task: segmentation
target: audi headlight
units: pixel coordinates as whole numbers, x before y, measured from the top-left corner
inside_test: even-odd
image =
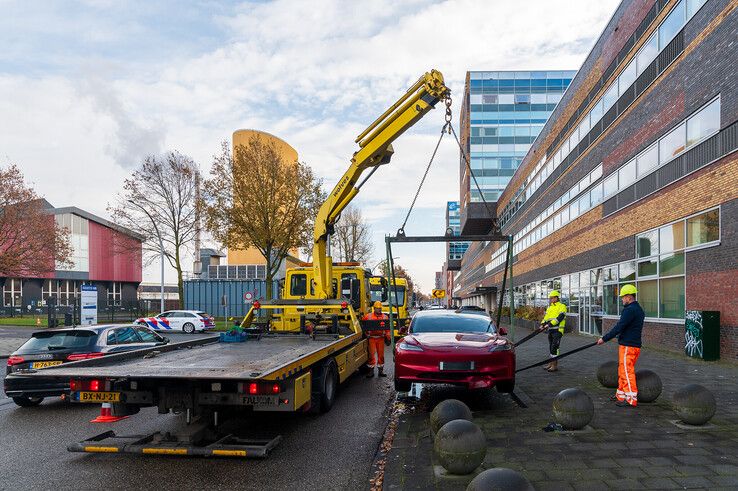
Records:
[[[402,341],[398,346],[398,350],[403,351],[415,351],[420,352],[424,351],[423,348],[417,345],[410,344],[406,342]]]

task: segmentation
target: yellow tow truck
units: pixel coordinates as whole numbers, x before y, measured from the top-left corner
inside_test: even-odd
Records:
[[[371,302],[377,301],[381,301],[383,305],[382,312],[389,315],[388,289],[392,296],[393,316],[397,321],[396,325],[400,327],[393,330],[396,338],[404,336],[405,330],[409,324],[408,303],[408,295],[411,293],[407,291],[408,284],[406,279],[398,277],[391,281],[392,287],[387,288],[387,280],[383,277],[370,277],[370,284]]]
[[[11,376],[55,378],[71,381],[70,402],[110,403],[113,417],[134,415],[143,407],[157,407],[160,414],[183,414],[188,425],[182,436],[160,431],[149,435],[118,436],[111,430],[67,447],[72,452],[239,457],[265,457],[279,442],[280,436],[262,441],[245,440],[222,432],[221,418],[228,414],[237,417],[245,411],[297,412],[304,411],[325,412],[331,408],[336,396],[337,386],[366,363],[368,353],[360,319],[362,314],[369,311],[371,299],[371,272],[357,263],[333,263],[330,251],[330,236],[341,213],[376,169],[389,162],[393,153],[392,142],[450,94],[440,72],[434,70],[423,75],[403,96],[357,137],[358,149],[354,154],[349,167],[321,207],[315,222],[312,262],[287,271],[282,299],[254,303],[241,324],[245,342],[219,342],[229,340],[215,336],[74,362],[32,373],[15,373]],[[367,169],[369,174],[359,183],[359,178]],[[266,323],[258,325],[254,322],[266,318]]]

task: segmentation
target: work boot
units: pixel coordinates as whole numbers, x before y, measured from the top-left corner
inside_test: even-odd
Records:
[[[374,376],[374,368],[370,368],[370,369],[367,375],[366,374],[366,378],[373,378]]]
[[[378,372],[378,377],[387,377],[383,370],[383,367],[379,367]]]
[[[558,370],[558,360],[555,360],[551,362],[549,367],[547,370],[547,371],[552,372],[554,372]]]

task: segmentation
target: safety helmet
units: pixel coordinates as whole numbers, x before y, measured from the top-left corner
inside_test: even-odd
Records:
[[[559,291],[555,290],[552,290],[548,295],[549,298],[554,297],[560,297],[560,295]]]
[[[375,301],[373,304],[373,308],[382,308],[382,303],[379,301]]]
[[[620,293],[619,296],[622,297],[626,295],[634,295],[638,292],[635,286],[631,284],[626,284],[620,289]]]

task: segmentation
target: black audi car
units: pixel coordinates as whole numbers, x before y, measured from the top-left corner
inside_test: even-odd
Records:
[[[17,405],[24,407],[31,407],[40,404],[45,397],[61,396],[69,393],[69,383],[51,379],[12,376],[17,372],[42,369],[64,363],[103,356],[109,354],[167,344],[169,339],[160,335],[147,327],[135,325],[96,325],[82,327],[55,329],[50,329],[34,332],[30,338],[8,358],[4,386],[4,390],[7,396],[12,398]]]

